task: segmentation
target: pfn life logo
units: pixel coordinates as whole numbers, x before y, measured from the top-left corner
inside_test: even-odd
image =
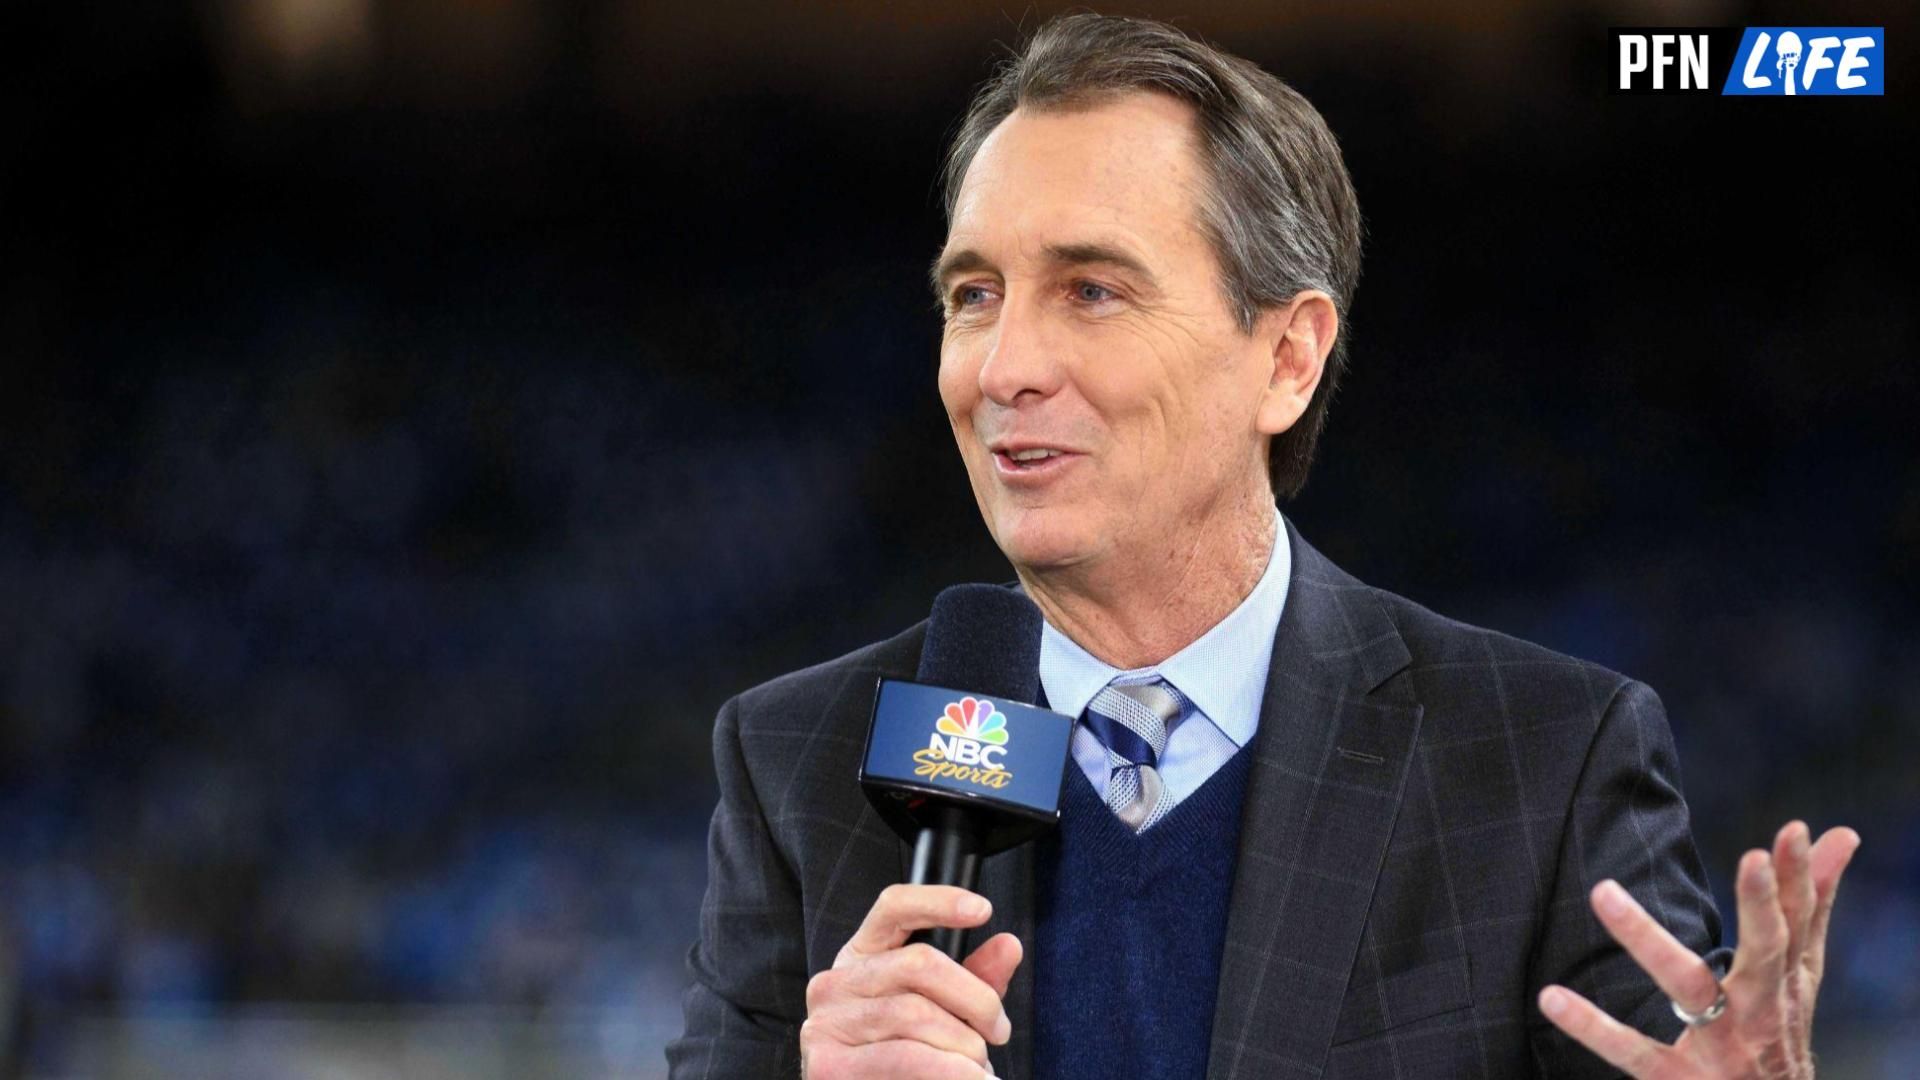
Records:
[[[1802,96],[1841,95],[1884,95],[1883,30],[1878,27],[1747,27],[1721,93],[1734,96],[1767,95]]]
[[[1657,28],[1613,28],[1610,33],[1614,63],[1612,92],[1628,94],[1714,93],[1716,86],[1721,96],[1883,96],[1885,79],[1884,31],[1882,27],[1661,27]]]

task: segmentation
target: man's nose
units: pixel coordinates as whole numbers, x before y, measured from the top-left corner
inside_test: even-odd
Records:
[[[984,395],[998,405],[1015,406],[1024,395],[1050,396],[1059,388],[1062,376],[1060,328],[1053,326],[1039,304],[1010,297],[1004,303],[985,359],[979,372],[979,384]]]

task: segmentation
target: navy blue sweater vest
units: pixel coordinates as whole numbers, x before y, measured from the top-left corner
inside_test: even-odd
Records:
[[[1104,804],[1080,768],[1068,761],[1061,828],[1041,841],[1036,854],[1036,934],[1034,963],[1034,1075],[1049,1080],[1112,1080],[1116,1077],[1151,1077],[1157,1080],[1203,1080],[1206,1070],[1242,804],[1251,755],[1243,748],[1152,828],[1134,835]]]

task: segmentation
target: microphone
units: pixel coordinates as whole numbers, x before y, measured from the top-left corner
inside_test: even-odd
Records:
[[[868,799],[885,821],[914,848],[909,883],[976,887],[981,859],[1025,842],[1058,823],[1060,795],[1074,718],[1026,704],[1039,696],[1040,611],[1023,595],[1004,586],[972,584],[947,588],[935,600],[915,681],[879,679],[859,781]],[[962,958],[967,932],[959,927],[917,931],[912,940],[929,942],[957,961]]]
[[[1783,78],[1785,95],[1796,96],[1794,85],[1794,73],[1801,56],[1802,44],[1798,35],[1790,30],[1782,32],[1776,45],[1776,70]]]

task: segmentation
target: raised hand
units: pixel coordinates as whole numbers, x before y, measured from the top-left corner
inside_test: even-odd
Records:
[[[1666,932],[1616,881],[1602,881],[1591,893],[1592,908],[1610,933],[1671,999],[1688,1027],[1673,1045],[1663,1044],[1615,1020],[1573,990],[1553,984],[1539,993],[1540,1010],[1562,1031],[1616,1067],[1641,1080],[1686,1080],[1690,1078],[1741,1078],[1745,1080],[1807,1080],[1814,1075],[1810,1038],[1817,994],[1824,971],[1826,933],[1839,879],[1861,842],[1857,833],[1846,827],[1830,829],[1814,844],[1805,823],[1794,821],[1779,830],[1771,853],[1756,849],[1743,855],[1737,877],[1739,944],[1728,977],[1721,983],[1704,961]]]

